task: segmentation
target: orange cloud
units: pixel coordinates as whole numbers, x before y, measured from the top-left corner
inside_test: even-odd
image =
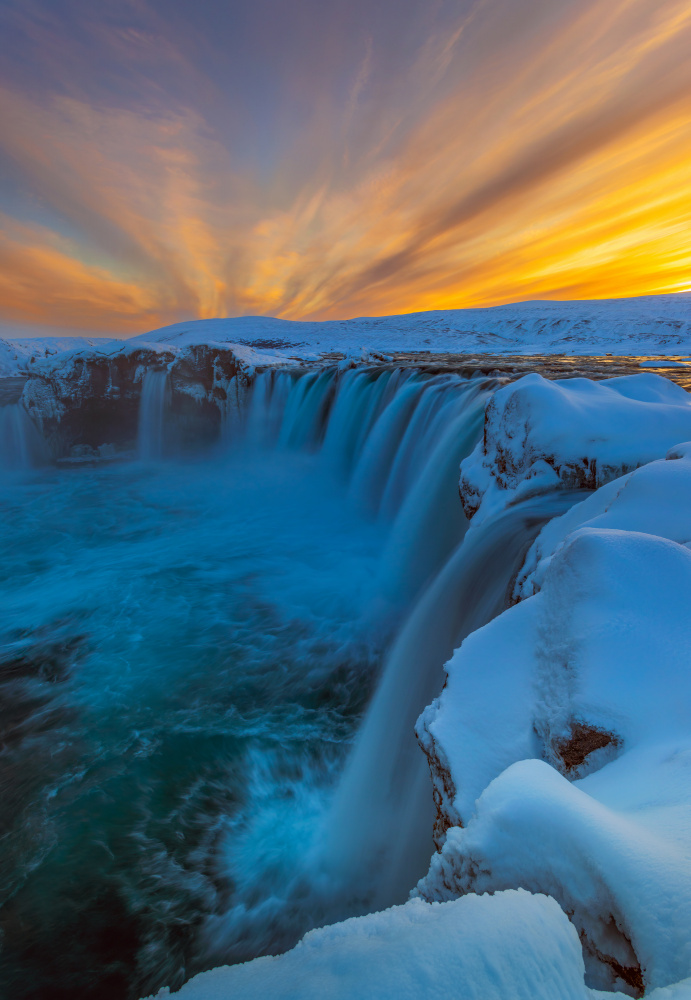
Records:
[[[370,94],[377,51],[368,40],[342,107],[331,107],[323,95],[316,95],[312,115],[270,171],[258,175],[236,152],[243,136],[219,136],[199,114],[184,108],[103,108],[72,98],[56,98],[45,108],[21,94],[0,92],[4,149],[38,199],[61,217],[60,229],[5,220],[0,252],[0,315],[9,321],[128,333],[184,318],[263,313],[292,318],[326,318],[491,304],[537,297],[606,297],[678,290],[689,285],[691,203],[691,11],[686,0],[596,0],[575,4],[536,0],[481,0],[450,35],[422,39],[416,58],[401,73],[400,88]],[[330,116],[341,122],[339,128],[325,128]]]

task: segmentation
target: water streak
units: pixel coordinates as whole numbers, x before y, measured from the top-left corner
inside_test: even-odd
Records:
[[[142,383],[138,428],[137,447],[138,457],[145,461],[156,461],[163,458],[165,446],[165,418],[170,399],[169,376],[167,370],[148,370],[144,376]]]
[[[561,494],[526,501],[467,534],[410,613],[386,659],[384,671],[346,767],[324,833],[324,867],[338,876],[360,902],[363,911],[382,908],[404,900],[415,882],[426,870],[433,849],[432,834],[434,815],[427,763],[415,739],[414,726],[419,713],[442,690],[443,665],[468,634],[485,624],[508,605],[512,583],[540,526],[575,502],[575,496]]]
[[[0,407],[0,468],[4,471],[25,471],[41,464],[44,457],[43,439],[22,403],[18,402]]]

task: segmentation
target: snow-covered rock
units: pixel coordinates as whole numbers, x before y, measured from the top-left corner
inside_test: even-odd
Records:
[[[428,898],[448,898],[460,892],[480,893],[518,886],[551,894],[571,916],[583,944],[591,985],[605,989],[617,987],[630,995],[639,996],[644,988],[673,984],[687,977],[691,959],[688,929],[691,909],[691,877],[687,854],[677,840],[679,833],[679,794],[689,776],[689,754],[677,761],[672,745],[666,752],[629,762],[596,784],[579,788],[540,760],[520,761],[505,771],[484,791],[467,829],[452,828],[443,852],[435,858],[423,888]],[[645,782],[646,792],[636,791],[635,764],[642,766],[639,780]],[[673,822],[671,837],[664,826],[667,819]],[[667,782],[658,783],[667,768]],[[608,800],[619,795],[615,808]]]
[[[76,445],[96,449],[105,444],[131,448],[136,436],[142,381],[147,370],[166,368],[169,373],[171,396],[168,429],[180,446],[214,440],[223,412],[233,405],[238,406],[254,370],[286,364],[285,359],[259,353],[244,345],[200,343],[194,346],[181,346],[132,340],[127,342],[110,341],[103,347],[83,347],[36,360],[25,368],[27,377],[22,394],[22,402],[36,425],[40,428],[52,457],[59,457]]]
[[[691,397],[684,389],[660,376],[650,373],[615,378],[597,382],[582,378],[549,381],[534,372],[496,391],[486,406],[484,438],[461,466],[460,493],[467,517],[476,516],[478,522],[497,509],[520,500],[558,487],[594,489],[637,467],[663,456],[675,442],[691,438]]]
[[[606,996],[585,986],[581,949],[577,934],[555,902],[544,896],[515,891],[482,896],[472,896],[442,904],[427,904],[417,898],[399,907],[310,932],[297,947],[283,956],[260,958],[243,965],[218,968],[192,978],[175,996],[183,1000],[330,1000],[427,1000],[443,996],[461,996],[466,1000],[603,1000]]]
[[[0,378],[26,372],[31,365],[39,361],[68,351],[88,349],[92,347],[101,348],[112,342],[110,338],[67,336],[61,337],[27,338],[0,338]]]
[[[584,944],[591,984],[639,995],[641,987],[666,987],[691,975],[691,671],[689,667],[691,587],[691,446],[672,448],[669,460],[656,462],[606,486],[545,527],[532,548],[517,592],[522,601],[467,638],[447,666],[447,686],[417,723],[432,766],[445,772],[435,782],[444,795],[451,830],[418,889],[425,898],[440,900],[462,894],[520,887],[554,896],[576,924]]]
[[[583,526],[642,532],[669,539],[684,545],[691,545],[691,441],[671,448],[665,459],[652,462],[602,487],[560,517],[555,518],[544,527],[529,551],[516,585],[516,599],[530,596],[541,588],[545,573],[554,553],[577,528]]]

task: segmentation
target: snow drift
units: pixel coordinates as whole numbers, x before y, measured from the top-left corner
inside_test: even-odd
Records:
[[[688,392],[664,378],[653,374],[619,377],[596,382],[583,378],[548,381],[535,372],[497,391],[486,407],[484,438],[461,467],[460,492],[466,515],[481,520],[498,507],[559,487],[593,489],[641,465],[663,456],[674,443],[691,438],[691,407]]]
[[[666,986],[691,975],[691,867],[688,860],[691,841],[691,673],[689,669],[691,585],[691,448],[680,445],[667,456],[609,484],[544,528],[528,555],[515,589],[519,603],[465,641],[447,666],[447,684],[418,722],[421,741],[428,751],[451,829],[418,890],[427,899],[446,899],[461,893],[494,891],[518,886],[554,896],[571,916],[583,941],[591,983],[639,995],[644,988]]]
[[[450,995],[457,985],[462,988],[464,1000],[590,1000],[606,996],[584,987],[581,949],[576,933],[554,901],[543,896],[515,890],[491,896],[471,896],[432,907],[414,899],[404,905],[309,933],[294,950],[283,956],[262,958],[241,966],[220,968],[197,976],[174,995],[183,1000],[258,1000],[261,996],[282,1000],[411,1000]]]

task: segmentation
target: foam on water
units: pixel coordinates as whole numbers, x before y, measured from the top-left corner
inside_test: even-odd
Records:
[[[274,463],[229,460],[224,466],[170,464],[149,472],[126,467],[53,472],[4,493],[5,525],[0,556],[2,592],[3,815],[6,823],[2,868],[3,981],[12,983],[16,996],[60,996],[136,996],[164,983],[179,983],[193,964],[200,921],[233,896],[230,882],[214,859],[221,830],[241,829],[268,802],[294,796],[302,767],[310,769],[309,785],[328,787],[341,742],[349,738],[365,700],[378,654],[378,637],[357,627],[374,580],[382,533],[349,513],[337,489],[323,481],[311,460],[300,454]],[[249,762],[265,757],[265,782],[274,792],[256,796]],[[289,857],[289,824],[282,831]]]

